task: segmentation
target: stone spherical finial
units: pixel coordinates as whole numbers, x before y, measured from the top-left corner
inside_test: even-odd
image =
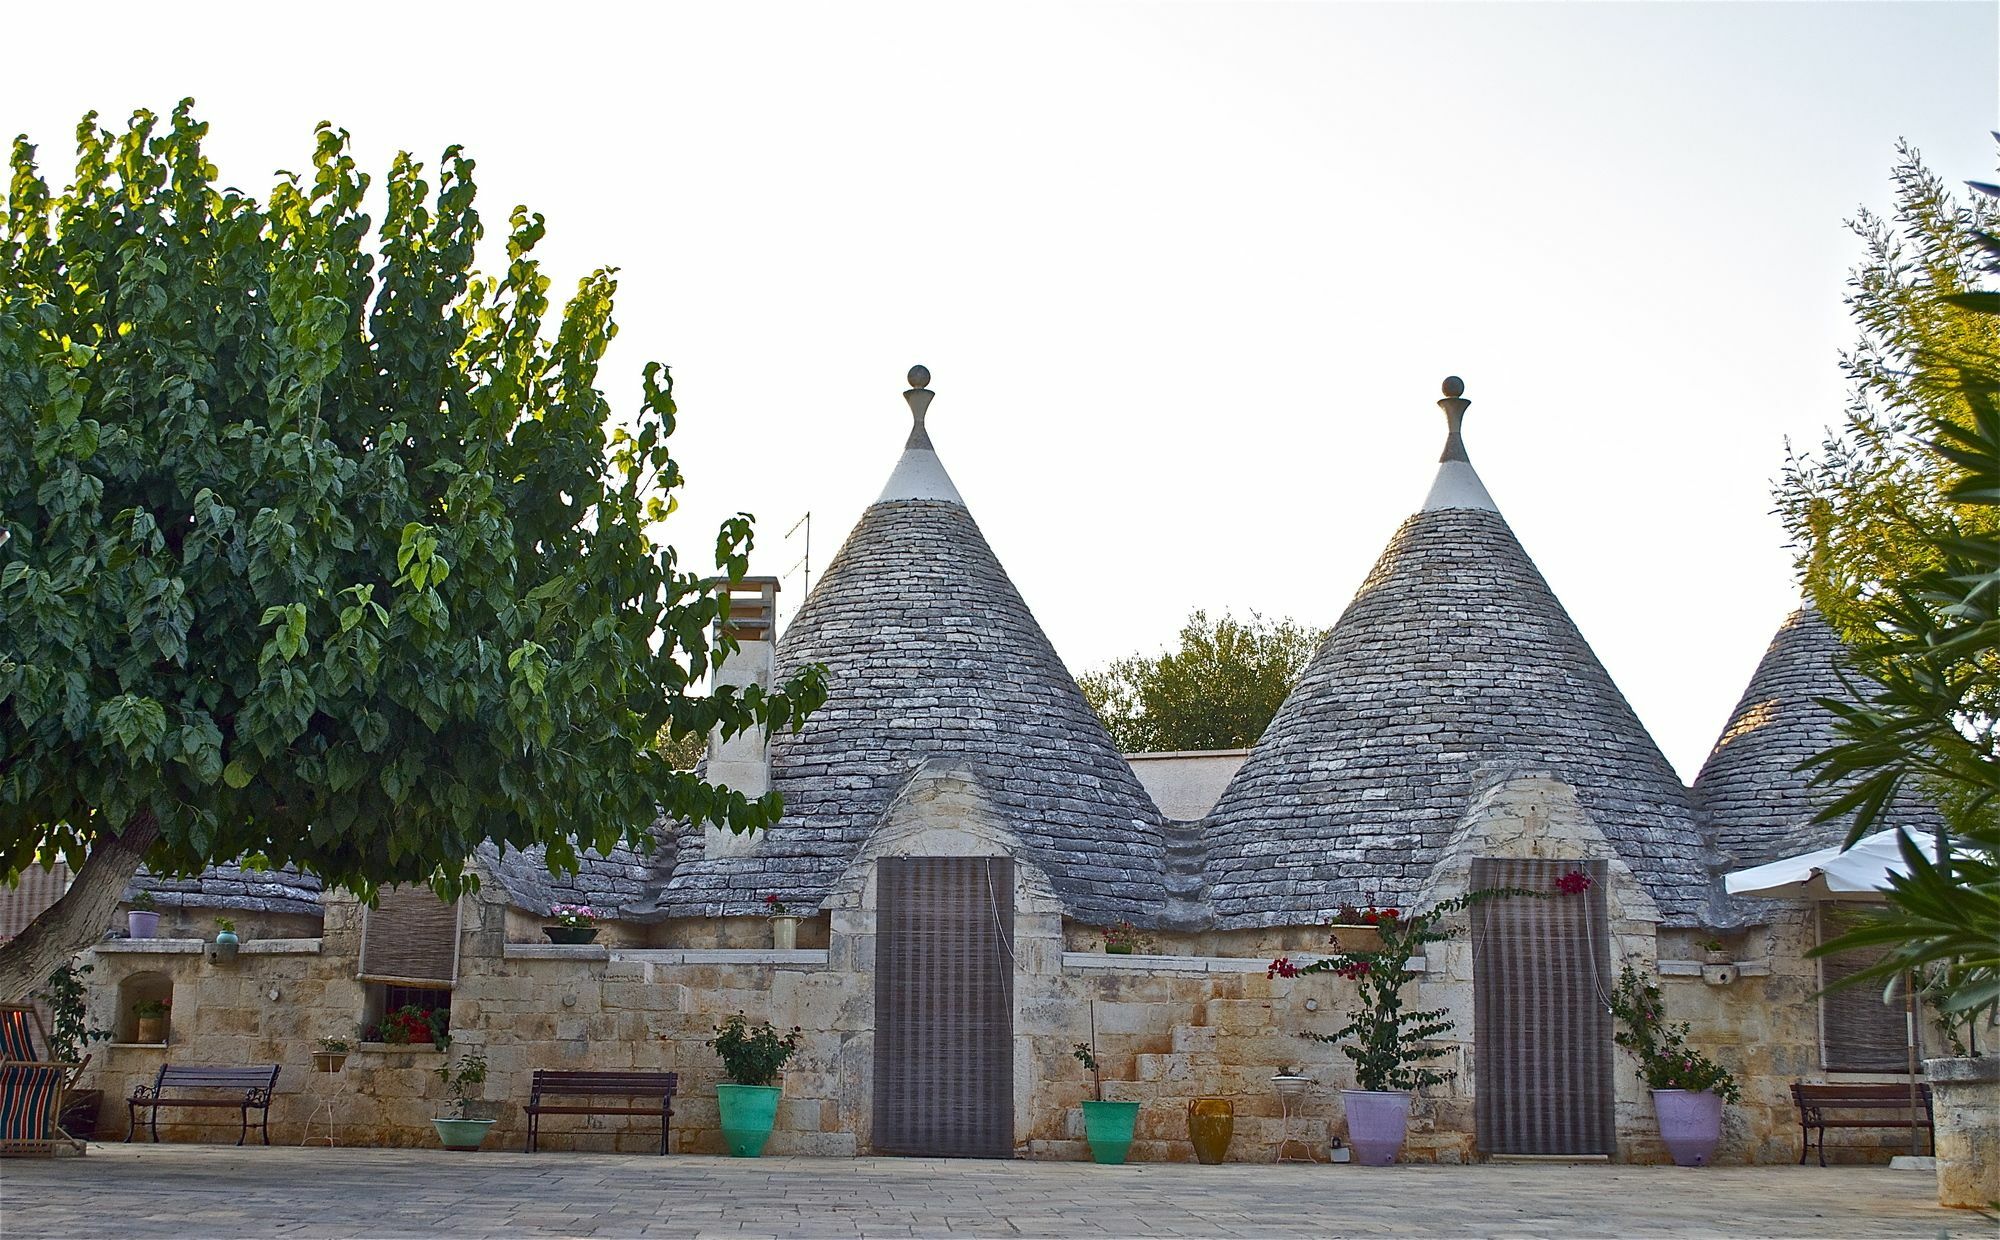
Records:
[[[908,373],[908,382],[913,389],[926,389],[931,379],[930,373],[924,365],[917,365],[912,367]]]
[[[1445,397],[1455,399],[1462,396],[1464,389],[1464,381],[1459,377],[1454,375],[1443,379],[1442,390]]]

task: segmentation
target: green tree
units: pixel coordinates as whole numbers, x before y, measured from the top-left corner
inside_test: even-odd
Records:
[[[647,365],[636,412],[615,428],[597,369],[612,335],[613,272],[592,272],[555,316],[533,250],[545,231],[541,216],[513,211],[499,276],[473,270],[482,228],[469,158],[447,149],[433,188],[408,154],[390,167],[379,225],[361,210],[370,179],[356,169],[344,131],[321,125],[307,174],[283,174],[264,202],[218,183],[187,100],[165,125],[143,110],[122,133],[80,123],[74,184],[52,195],[25,137],[15,142],[0,262],[0,877],[58,855],[78,872],[71,892],[0,952],[0,992],[23,995],[101,930],[139,862],[176,874],[253,852],[370,896],[378,883],[425,882],[451,896],[470,881],[461,865],[479,842],[547,847],[552,868],[574,868],[578,849],[644,841],[658,811],[747,831],[774,821],[781,805],[705,785],[660,756],[655,738],[793,726],[824,697],[816,669],[771,692],[694,689],[730,645],[711,636],[722,602],[713,574],[688,572],[654,536],[682,475],[667,446],[676,414],[668,371]],[[716,534],[713,563],[725,580],[745,572],[752,523],[740,514]]]
[[[1852,817],[1849,843],[1876,828],[1883,810],[1908,786],[1938,806],[1944,824],[1937,850],[1928,856],[1907,833],[1900,843],[1910,873],[1892,881],[1887,909],[1817,950],[1884,947],[1884,960],[1850,979],[1880,981],[1913,971],[1948,1012],[1977,1016],[2000,1009],[2000,718],[2000,296],[1974,287],[2000,256],[1990,201],[1961,207],[1906,146],[1896,167],[1897,203],[1894,224],[1864,216],[1856,228],[1868,243],[1868,258],[1852,280],[1849,304],[1862,331],[1861,346],[1844,360],[1856,390],[1846,426],[1813,459],[1793,461],[1781,493],[1781,508],[1801,549],[1807,589],[1849,642],[1856,700],[1824,699],[1837,716],[1841,742],[1813,759],[1814,782],[1835,790],[1822,820]]]
[[[1308,628],[1288,619],[1269,621],[1253,611],[1248,622],[1238,622],[1227,612],[1212,621],[1204,610],[1193,610],[1180,631],[1178,648],[1153,657],[1135,653],[1079,679],[1082,691],[1122,752],[1244,748],[1256,742],[1325,637],[1325,631]]]

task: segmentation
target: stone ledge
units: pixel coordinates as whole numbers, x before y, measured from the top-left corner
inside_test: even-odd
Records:
[[[434,1043],[393,1043],[364,1041],[357,1043],[351,1054],[435,1054],[442,1053],[442,1049]]]
[[[241,942],[239,950],[241,955],[316,955],[322,952],[322,940],[318,938],[298,938],[294,939],[268,939],[246,940]]]
[[[589,944],[517,943],[509,942],[503,945],[503,959],[528,959],[594,961],[609,960],[610,949],[605,946]]]
[[[1094,952],[1065,952],[1061,955],[1064,971],[1093,971],[1102,970],[1143,973],[1250,973],[1267,972],[1272,957],[1245,958],[1148,955],[1118,955]],[[1288,957],[1295,965],[1305,966],[1326,958],[1322,955],[1301,953]],[[1419,956],[1410,962],[1410,971],[1420,974],[1426,972],[1427,961]]]
[[[95,951],[110,954],[159,955],[200,955],[210,940],[186,938],[122,939],[103,940],[93,945]],[[318,938],[275,938],[244,940],[239,943],[239,955],[316,955],[322,952],[322,940]]]
[[[541,943],[508,943],[503,945],[503,958],[510,959],[629,962],[652,966],[695,965],[707,964],[823,968],[829,965],[829,952],[825,949],[624,949],[593,945],[560,945]]]
[[[123,954],[181,954],[200,955],[206,939],[169,939],[156,938],[152,939],[111,939],[100,941],[92,946],[100,953]]]
[[[1702,961],[1688,960],[1664,960],[1657,961],[1657,974],[1663,977],[1684,977],[1701,978],[1704,965]],[[1740,977],[1762,977],[1771,975],[1771,966],[1768,960],[1732,962]]]

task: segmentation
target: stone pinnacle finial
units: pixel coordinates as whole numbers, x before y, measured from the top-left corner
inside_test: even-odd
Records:
[[[1436,402],[1446,415],[1448,426],[1448,436],[1440,461],[1469,461],[1461,436],[1462,420],[1471,402],[1463,397],[1464,381],[1457,376],[1448,376],[1441,385],[1445,397]]]
[[[928,437],[925,425],[925,417],[934,394],[928,388],[931,376],[927,368],[920,364],[909,369],[907,379],[911,386],[903,394],[913,416],[914,424],[906,448],[932,449],[932,445]]]

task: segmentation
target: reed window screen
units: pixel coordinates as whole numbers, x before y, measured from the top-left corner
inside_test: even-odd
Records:
[[[380,890],[376,907],[364,910],[359,976],[366,980],[414,986],[450,988],[455,984],[460,923],[459,903],[441,901],[428,887],[408,886]]]
[[[1908,1070],[1908,1035],[1900,982],[1893,1003],[1885,1003],[1882,981],[1864,982],[1826,992],[1825,988],[1880,960],[1884,953],[1880,949],[1839,953],[1818,958],[1822,993],[1818,1001],[1821,1033],[1821,1066],[1829,1071],[1905,1074]],[[1836,938],[1851,925],[1858,906],[1820,904],[1818,916],[1820,942]]]

